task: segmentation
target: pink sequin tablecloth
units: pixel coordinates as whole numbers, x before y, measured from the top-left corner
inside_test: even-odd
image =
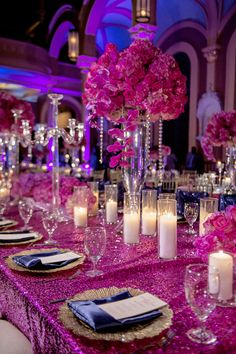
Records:
[[[30,248],[26,245],[6,247],[1,246],[0,273],[0,301],[2,314],[22,331],[30,340],[33,346],[34,353],[54,354],[91,353],[138,353],[143,353],[236,353],[236,323],[235,308],[218,308],[208,317],[207,326],[212,329],[219,339],[215,345],[205,346],[191,342],[185,334],[188,329],[198,324],[195,316],[187,304],[184,295],[184,273],[186,265],[190,263],[201,262],[194,254],[191,238],[184,236],[184,230],[186,226],[183,224],[178,226],[178,259],[171,261],[159,261],[157,255],[157,238],[141,236],[140,243],[135,246],[124,245],[121,238],[113,234],[114,227],[107,228],[107,236],[108,240],[106,252],[98,266],[104,271],[104,275],[96,278],[89,278],[83,273],[91,267],[91,263],[87,258],[81,268],[82,273],[73,279],[68,279],[77,269],[45,275],[35,275],[25,272],[17,272],[9,269],[5,261],[6,256]],[[156,295],[167,302],[174,312],[172,328],[176,335],[167,346],[159,348],[155,345],[155,338],[128,343],[118,342],[94,341],[74,335],[68,330],[64,326],[58,318],[58,310],[62,303],[49,304],[50,300],[61,298],[71,298],[76,294],[91,289],[96,289],[109,286],[138,288]],[[76,233],[72,223],[61,223],[54,236],[60,247],[83,251],[83,234]],[[35,212],[30,224],[35,230],[45,234],[39,213]],[[16,211],[7,215],[19,220]],[[150,350],[145,349],[147,344],[154,343]],[[96,218],[90,218],[90,224],[96,223]]]

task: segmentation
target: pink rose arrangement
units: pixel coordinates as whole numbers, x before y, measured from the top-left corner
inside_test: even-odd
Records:
[[[89,118],[91,126],[99,128],[97,119],[104,116],[118,126],[110,130],[109,134],[117,140],[114,144],[108,147],[108,151],[117,154],[111,158],[110,165],[112,167],[119,165],[125,167],[127,166],[126,157],[132,157],[134,153],[132,146],[132,139],[125,136],[125,132],[133,131],[140,122],[147,116],[152,123],[161,118],[165,120],[176,119],[184,110],[184,106],[186,102],[186,78],[181,72],[175,60],[172,56],[163,53],[148,40],[143,40],[137,39],[129,47],[121,52],[119,52],[114,44],[108,44],[104,53],[92,66],[87,78],[83,98],[84,102],[91,113]],[[118,128],[119,125],[123,125],[123,129]]]
[[[205,235],[197,237],[194,243],[197,251],[197,255],[205,261],[207,261],[209,253],[215,251],[222,250],[236,254],[236,205],[232,205],[227,207],[225,211],[213,213],[212,215],[208,217],[204,224],[205,231]]]
[[[22,173],[18,178],[14,180],[12,186],[11,195],[14,197],[18,196],[23,197],[28,197],[32,198],[37,202],[48,203],[52,198],[52,178],[50,174],[36,173]],[[72,196],[74,187],[77,186],[87,186],[86,182],[81,182],[74,177],[66,176],[61,176],[60,181],[60,194],[61,204],[65,206],[69,198]],[[96,198],[90,189],[88,189],[88,205],[96,203]]]
[[[17,123],[17,127],[18,129],[21,125],[21,120],[28,120],[31,127],[33,127],[35,117],[30,103],[27,102],[19,99],[5,92],[0,92],[0,131],[10,131],[12,126],[14,125],[14,119],[12,110],[15,109],[20,110],[22,111],[21,116]]]
[[[236,142],[236,111],[229,112],[221,112],[213,115],[209,121],[206,129],[205,134],[201,141],[201,143],[205,156],[210,160],[215,161],[213,150],[213,146],[221,146],[228,147],[233,146]]]

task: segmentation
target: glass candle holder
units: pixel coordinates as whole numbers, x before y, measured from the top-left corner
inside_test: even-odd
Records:
[[[235,297],[233,283],[234,282],[233,275],[233,268],[234,266],[233,261],[233,257],[231,254],[224,252],[221,250],[217,252],[213,252],[209,254],[209,265],[214,267],[218,270],[220,278],[220,286],[218,300],[218,304],[224,306],[230,305],[231,307],[234,302],[235,307]],[[214,280],[209,275],[209,288],[210,292],[214,292],[214,286],[215,288]]]
[[[123,229],[124,243],[129,244],[135,244],[139,243],[140,225],[140,194],[138,193],[124,193],[124,212]]]
[[[89,187],[85,186],[74,187],[74,193],[73,197],[74,203],[74,223],[76,227],[87,227],[88,221],[88,188]]]
[[[177,215],[176,200],[170,199],[160,199],[158,201],[159,223],[159,257],[163,259],[173,259],[177,257]]]
[[[117,215],[118,203],[117,199],[118,193],[117,185],[113,184],[111,185],[105,185],[105,199],[106,219],[106,223],[108,224],[112,224],[117,222]]]
[[[90,182],[87,182],[90,189],[93,195],[96,200],[94,200],[94,202],[89,205],[89,216],[92,216],[97,215],[98,211],[99,195],[98,182],[94,181]]]
[[[200,198],[200,205],[199,224],[199,234],[200,236],[204,235],[204,228],[203,224],[206,219],[213,213],[217,211],[218,211],[218,199],[216,198],[212,198],[208,197],[210,198]]]
[[[142,234],[145,235],[149,235],[154,236],[156,235],[157,215],[157,191],[155,190],[143,190],[142,193]]]

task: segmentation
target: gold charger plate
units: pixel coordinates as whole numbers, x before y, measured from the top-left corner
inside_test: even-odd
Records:
[[[135,325],[130,328],[119,331],[114,332],[98,333],[94,331],[81,322],[76,317],[68,307],[66,302],[59,310],[59,319],[61,320],[65,327],[69,329],[76,335],[82,336],[94,340],[119,341],[125,342],[129,342],[136,339],[140,339],[157,336],[163,331],[171,326],[172,322],[173,312],[168,305],[162,308],[161,307],[162,316],[153,320],[150,322],[145,324]],[[136,296],[145,292],[138,289],[130,288],[122,288],[112,287],[110,288],[105,288],[89,290],[79,294],[69,300],[90,300],[102,298],[111,296],[116,294],[122,291],[128,290],[132,296]]]
[[[44,248],[46,249],[42,249],[26,250],[9,256],[6,260],[7,265],[13,270],[20,271],[20,272],[41,273],[52,273],[71,269],[83,263],[85,259],[85,256],[81,253],[75,253],[81,256],[78,260],[72,262],[62,267],[53,269],[43,270],[37,270],[29,269],[22,267],[18,265],[13,261],[13,257],[16,256],[28,255],[38,253],[43,253],[49,251],[53,251],[57,250],[63,252],[67,252],[72,250],[67,249],[51,248]]]
[[[34,232],[32,233],[38,234],[36,235],[38,236],[33,239],[26,240],[22,241],[14,242],[1,242],[0,240],[0,246],[19,245],[30,243],[32,243],[36,242],[41,239],[42,239],[43,236],[40,233],[32,231]],[[12,230],[12,233],[14,233],[14,230]]]

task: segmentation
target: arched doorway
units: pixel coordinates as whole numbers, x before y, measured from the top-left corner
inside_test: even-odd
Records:
[[[163,130],[163,144],[171,147],[172,151],[176,156],[178,161],[178,167],[180,168],[184,167],[186,155],[188,151],[188,142],[189,120],[189,99],[185,106],[185,111],[181,114],[179,118],[174,120],[168,121],[164,121]],[[187,78],[187,96],[190,97],[190,61],[188,56],[183,52],[179,52],[174,55],[175,59],[178,63],[181,71]]]

